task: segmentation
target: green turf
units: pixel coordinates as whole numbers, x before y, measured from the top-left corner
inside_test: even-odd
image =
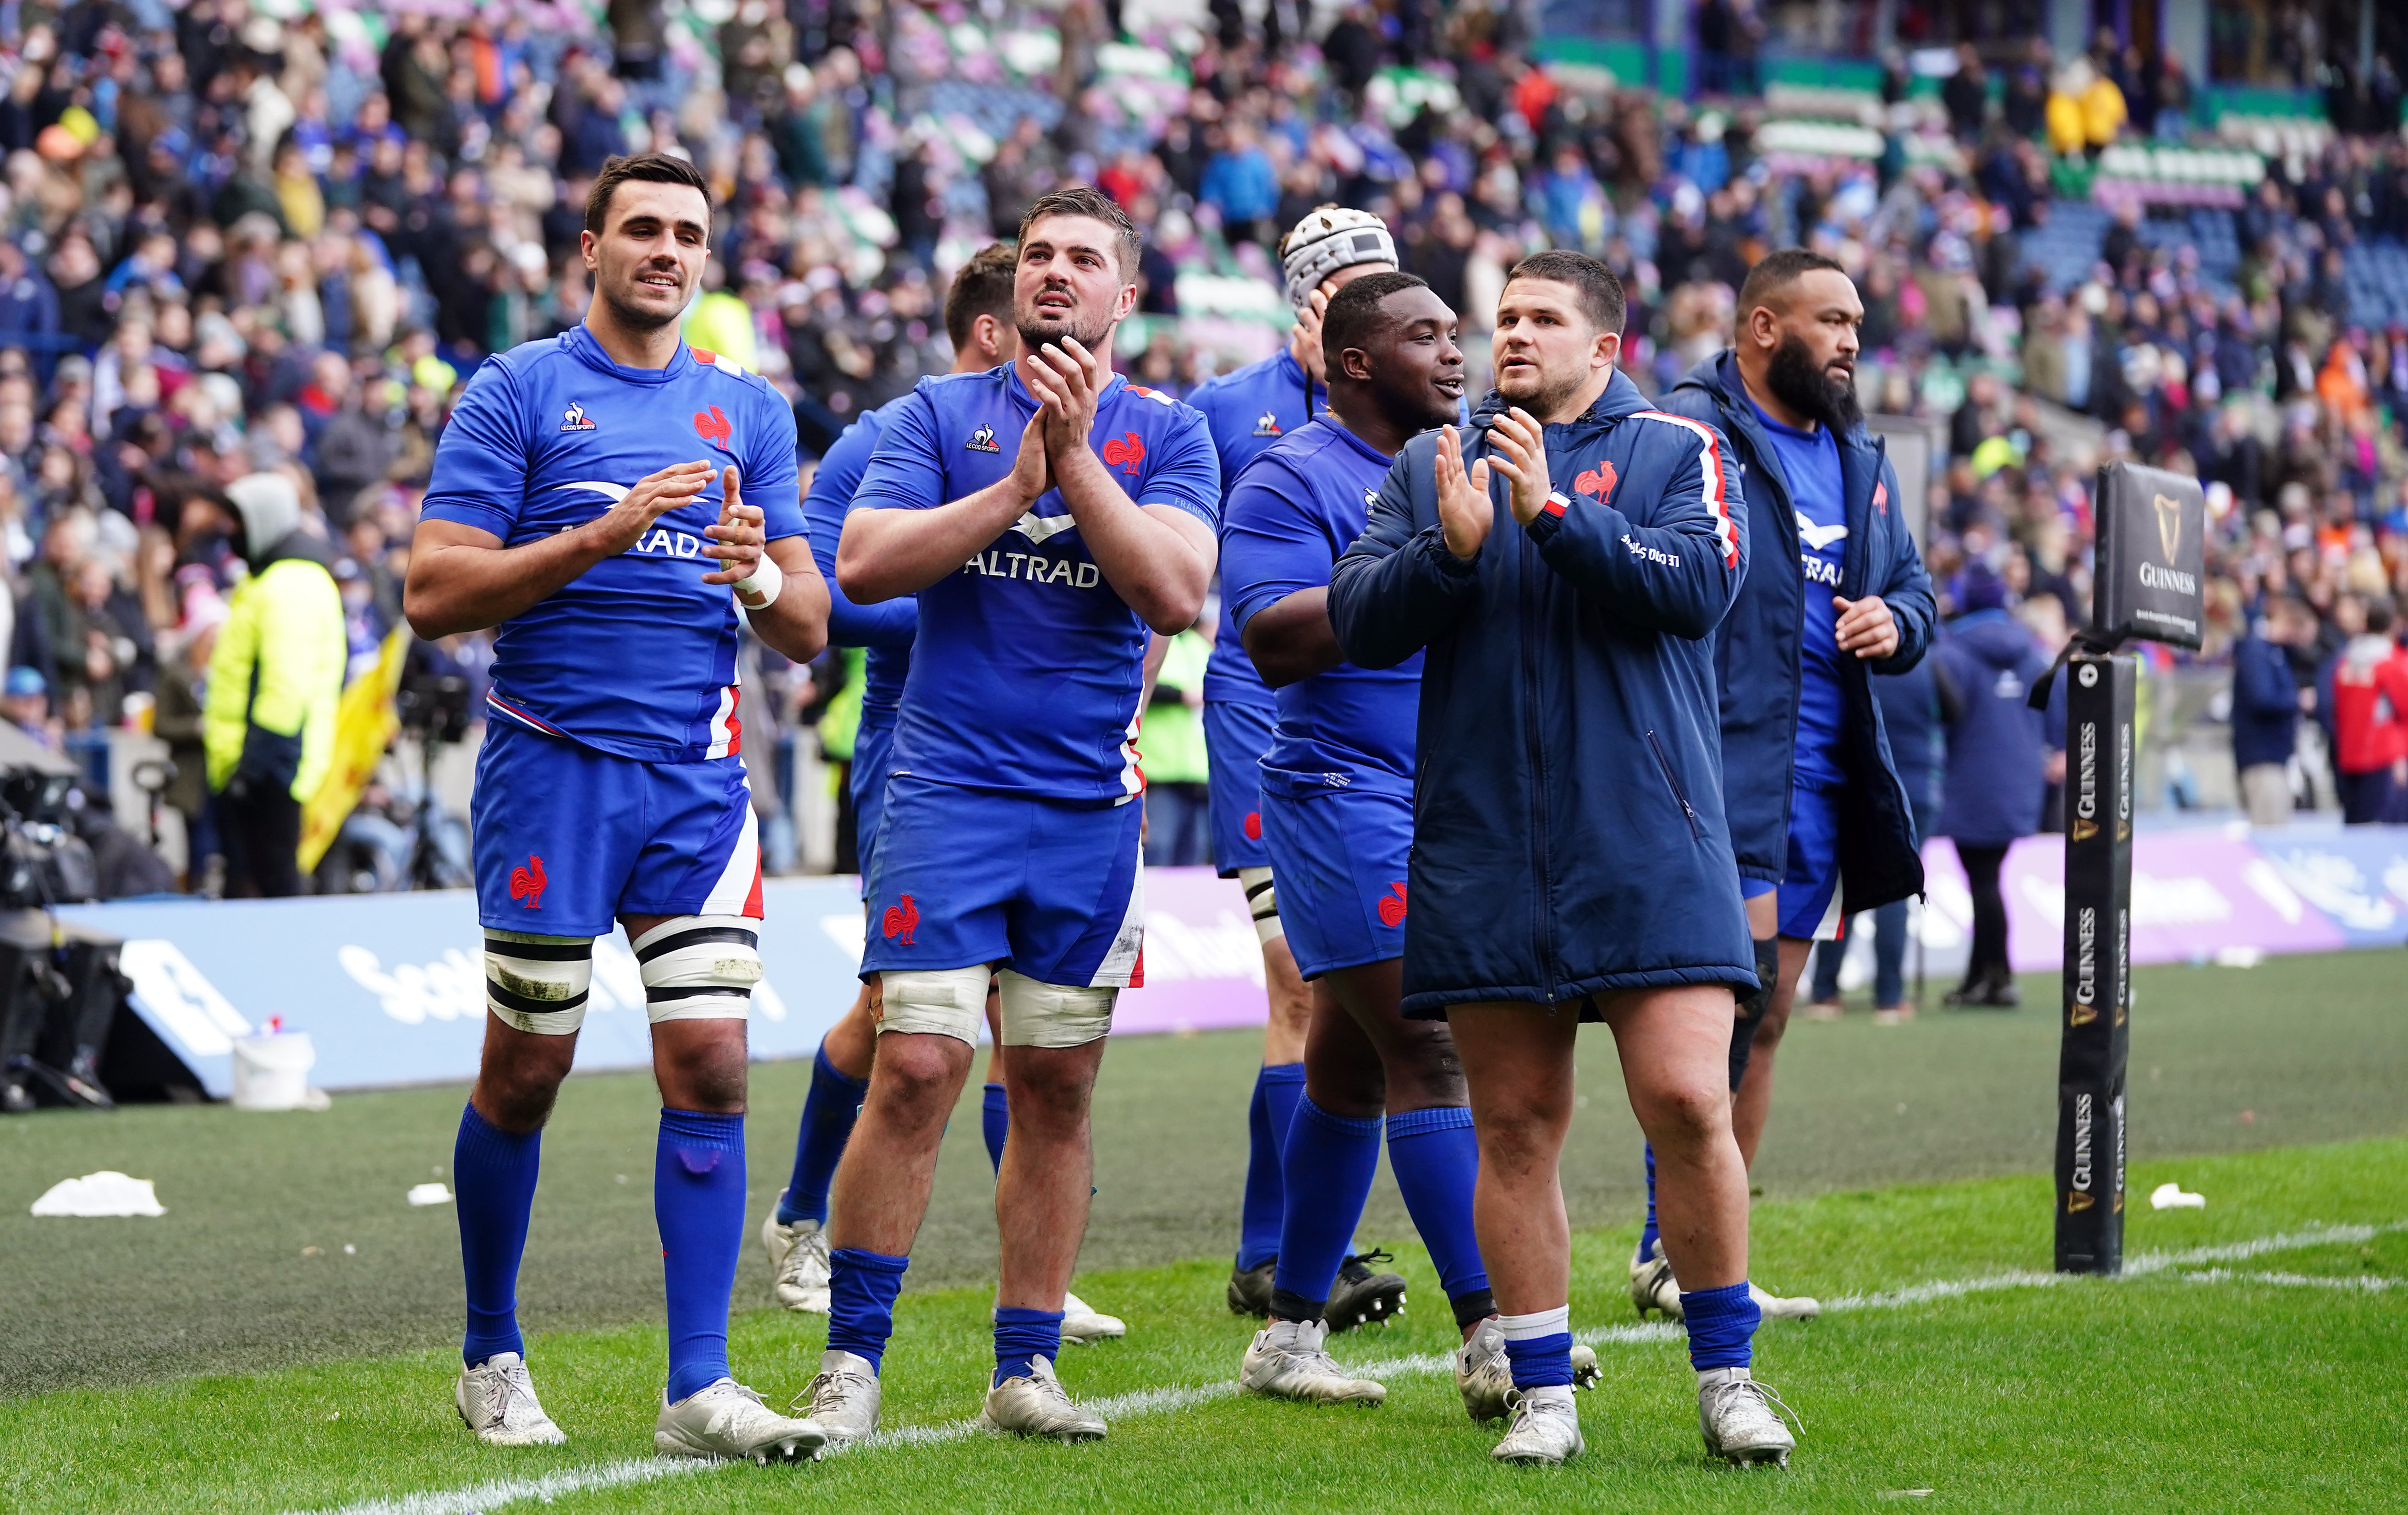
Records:
[[[863,1508],[887,1515],[995,1508],[1087,1510],[1884,1508],[1911,1489],[1956,1509],[2398,1509],[2408,1482],[2396,1372],[2408,1343],[2408,1231],[2230,1261],[2217,1282],[2199,1262],[2128,1278],[1965,1293],[1901,1307],[1841,1309],[1760,1336],[1758,1367],[1808,1422],[1793,1468],[1743,1474],[1703,1462],[1681,1348],[1665,1336],[1600,1342],[1607,1382],[1580,1399],[1588,1453],[1559,1473],[1498,1468],[1485,1458],[1496,1432],[1469,1423],[1443,1376],[1392,1372],[1389,1404],[1376,1410],[1316,1410],[1220,1394],[1178,1408],[1119,1414],[1106,1444],[1069,1449],[968,1436],[942,1444],[860,1449],[814,1467],[726,1467],[636,1485],[561,1494],[551,1509],[732,1512]],[[29,1512],[326,1509],[645,1458],[664,1336],[655,1325],[539,1335],[530,1346],[548,1407],[574,1437],[566,1448],[498,1451],[468,1439],[447,1401],[455,1355],[435,1351],[123,1389],[69,1390],[0,1404],[0,1508]],[[1769,1201],[1756,1208],[1756,1272],[1831,1298],[1912,1284],[2046,1269],[2045,1181],[2010,1177]],[[2244,1241],[2316,1224],[2408,1222],[2408,1138],[2136,1164],[2137,1193],[2172,1178],[2209,1197],[2206,1210],[2131,1213],[2128,1244],[2135,1256]],[[1226,1383],[1250,1329],[1218,1306],[1221,1265],[1208,1261],[1082,1276],[1082,1293],[1130,1320],[1128,1339],[1067,1354],[1063,1377],[1084,1398]],[[939,1426],[974,1411],[988,1359],[984,1289],[907,1295],[887,1369],[887,1426]],[[818,1321],[753,1311],[736,1322],[735,1362],[775,1403],[803,1387],[822,1339]],[[1627,1324],[1627,1228],[1581,1232],[1575,1251],[1575,1325]],[[1441,1351],[1454,1333],[1426,1291],[1398,1325],[1340,1339],[1340,1356],[1356,1363]],[[2383,1292],[2264,1284],[2249,1275],[2274,1272],[2386,1280]],[[443,1508],[546,1508],[488,1492]],[[1427,1280],[1426,1257],[1404,1248],[1407,1275]]]
[[[242,1115],[222,1107],[132,1108],[108,1118],[62,1113],[0,1122],[0,1395],[303,1364],[333,1357],[428,1349],[457,1338],[460,1288],[452,1212],[404,1205],[408,1186],[448,1174],[462,1091],[449,1088],[341,1096],[324,1115]],[[2253,971],[2157,967],[2137,973],[2130,1111],[2135,1159],[2408,1133],[2408,1029],[2396,952],[2273,959]],[[1892,1183],[2042,1171],[2051,1156],[2057,1030],[2047,979],[2026,979],[2024,1012],[1930,1013],[1906,1027],[1799,1023],[1781,1053],[1780,1093],[1756,1179],[1773,1200]],[[1233,1243],[1257,1036],[1127,1038],[1109,1054],[1096,1104],[1098,1197],[1082,1264],[1099,1270],[1226,1254]],[[657,1103],[647,1076],[602,1075],[571,1079],[545,1140],[544,1169],[521,1291],[523,1320],[536,1329],[600,1327],[657,1320],[659,1276],[649,1191]],[[1593,1028],[1580,1045],[1584,1099],[1565,1161],[1565,1187],[1575,1225],[1634,1222],[1640,1200],[1637,1136],[1623,1100],[1610,1036]],[[973,1086],[965,1093],[910,1281],[914,1289],[970,1284],[994,1276],[992,1195]],[[26,1207],[50,1183],[103,1167],[154,1179],[168,1215],[149,1221],[34,1221]],[[783,1182],[809,1065],[756,1067],[751,1131],[753,1217]],[[1411,1236],[1401,1205],[1383,1172],[1362,1227],[1369,1241]],[[746,1249],[738,1307],[766,1305],[767,1281],[757,1250]]]

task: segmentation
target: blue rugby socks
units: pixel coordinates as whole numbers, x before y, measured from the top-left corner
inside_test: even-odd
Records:
[[[1637,1261],[1643,1264],[1650,1259],[1660,1235],[1656,1209],[1656,1165],[1651,1143],[1643,1145],[1646,1196],[1645,1221],[1638,1243]]]
[[[1354,1119],[1329,1114],[1306,1095],[1299,1099],[1284,1145],[1283,1158],[1284,1210],[1270,1310],[1275,1319],[1306,1321],[1321,1319],[1377,1168],[1382,1123],[1381,1118]]]
[[[1729,1367],[1748,1367],[1752,1362],[1752,1338],[1760,1322],[1761,1313],[1745,1281],[1719,1288],[1682,1293],[1681,1300],[1689,1338],[1691,1365],[1701,1373]]]
[[[984,1085],[982,1120],[982,1135],[994,1171],[998,1176],[1009,1130],[1009,1111],[1006,1087],[999,1083],[990,1082]]]
[[[515,1320],[515,1285],[525,1241],[539,1166],[540,1131],[517,1136],[494,1127],[470,1105],[465,1108],[455,1140],[453,1176],[466,1297],[466,1323],[462,1351],[465,1365],[474,1367],[500,1352],[524,1353],[524,1344]]]
[[[1063,1312],[998,1306],[993,1313],[996,1365],[991,1383],[998,1386],[1010,1378],[1030,1376],[1032,1357],[1059,1358]]]
[[[1473,1192],[1478,1171],[1478,1149],[1470,1113],[1467,1107],[1437,1107],[1389,1115],[1385,1121],[1391,1166],[1412,1219],[1432,1257],[1460,1328],[1489,1316],[1496,1308],[1479,1250],[1472,1217]]]
[[[894,1329],[893,1311],[909,1262],[908,1257],[881,1254],[863,1250],[839,1248],[831,1252],[831,1302],[826,1349],[848,1352],[867,1359],[875,1374],[882,1362],[883,1350]]]
[[[675,1404],[730,1373],[726,1347],[729,1306],[744,1227],[746,1172],[743,1116],[662,1109],[654,1177],[655,1217],[663,1250],[669,1350],[668,1401]]]
[[[829,1186],[855,1122],[867,1088],[867,1080],[855,1079],[840,1071],[828,1059],[824,1047],[815,1054],[810,1083],[798,1131],[795,1167],[776,1212],[780,1224],[792,1225],[806,1219],[824,1224],[827,1215]]]
[[[1543,1311],[1498,1317],[1515,1388],[1526,1391],[1544,1387],[1570,1389],[1573,1381],[1570,1353],[1573,1343],[1569,1328],[1569,1305]]]
[[[1272,1261],[1279,1251],[1284,1189],[1282,1174],[1283,1150],[1305,1080],[1303,1064],[1263,1065],[1254,1089],[1249,1114],[1250,1154],[1244,1190],[1240,1247],[1235,1264],[1240,1271],[1250,1271]]]

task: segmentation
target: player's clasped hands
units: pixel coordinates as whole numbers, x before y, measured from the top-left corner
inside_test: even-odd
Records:
[[[1509,500],[1517,522],[1526,526],[1538,517],[1552,489],[1542,425],[1526,410],[1516,407],[1495,418],[1489,432],[1498,471],[1512,482]]]
[[[1450,425],[1439,429],[1436,466],[1438,513],[1447,547],[1454,556],[1466,562],[1477,556],[1493,523],[1494,510],[1489,493],[1489,463],[1484,459],[1473,463],[1467,476],[1457,427]]]
[[[1838,648],[1867,660],[1887,658],[1897,651],[1899,640],[1898,626],[1888,604],[1876,594],[1854,601],[1834,594],[1833,605],[1839,614],[1835,629]]]
[[[1040,402],[1039,417],[1044,423],[1046,450],[1055,456],[1068,456],[1087,450],[1101,393],[1111,377],[1108,357],[1066,336],[1058,345],[1050,343],[1039,350],[1026,374],[1028,387]]]

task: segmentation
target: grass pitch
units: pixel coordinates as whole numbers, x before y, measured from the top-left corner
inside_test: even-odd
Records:
[[[1218,1301],[1226,1251],[1234,1227],[1252,1037],[1142,1038],[1113,1049],[1098,1097],[1099,1196],[1080,1293],[1131,1322],[1128,1340],[1066,1354],[1065,1381],[1111,1414],[1111,1438],[1080,1450],[1001,1442],[966,1431],[990,1365],[991,1200],[972,1091],[948,1151],[889,1359],[886,1426],[904,1435],[811,1467],[697,1469],[649,1454],[663,1351],[649,1192],[654,1099],[640,1077],[572,1079],[551,1133],[522,1296],[539,1387],[569,1446],[507,1452],[476,1446],[451,1410],[459,1279],[450,1209],[408,1209],[401,1191],[448,1167],[457,1088],[343,1098],[324,1116],[248,1117],[217,1108],[0,1122],[0,1510],[784,1510],[799,1500],[895,1512],[997,1508],[1758,1508],[1930,1500],[1966,1508],[2401,1508],[2408,1481],[2397,1379],[2408,1322],[2408,1013],[2396,953],[2358,953],[2234,971],[2143,969],[2134,1025],[2132,1277],[2060,1282],[2048,1274],[2055,1014],[1945,1015],[1900,1027],[1799,1025],[1788,1042],[1754,1223],[1757,1279],[1832,1305],[1819,1322],[1766,1328],[1758,1365],[1808,1422],[1791,1471],[1743,1475],[1703,1464],[1680,1340],[1661,1327],[1633,1329],[1622,1268],[1637,1222],[1635,1143],[1603,1035],[1583,1039],[1585,1092],[1566,1173],[1575,1224],[1574,1323],[1597,1339],[1608,1381],[1580,1398],[1589,1453],[1559,1475],[1489,1466],[1496,1432],[1465,1420],[1443,1364],[1455,1336],[1421,1251],[1396,1246],[1416,1293],[1404,1322],[1339,1340],[1344,1361],[1381,1365],[1392,1398],[1377,1411],[1312,1410],[1239,1397],[1231,1382],[1250,1328]],[[759,1254],[748,1247],[732,1343],[738,1374],[779,1404],[808,1382],[824,1335],[820,1320],[769,1311]],[[170,1214],[153,1222],[33,1222],[23,1207],[51,1180],[108,1165],[156,1179]],[[754,1219],[781,1182],[803,1069],[760,1068],[752,1134]],[[1412,1234],[1384,1179],[1362,1233],[1383,1242]],[[2170,1178],[2209,1196],[2205,1211],[2149,1211],[2146,1193]]]

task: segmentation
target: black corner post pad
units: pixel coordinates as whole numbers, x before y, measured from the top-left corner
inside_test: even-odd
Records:
[[[2079,650],[2068,658],[2065,885],[2063,993],[2056,1177],[2055,1265],[2059,1272],[2115,1275],[2121,1271],[2125,1190],[2127,1062],[2128,1053],[2130,908],[2136,659]]]

